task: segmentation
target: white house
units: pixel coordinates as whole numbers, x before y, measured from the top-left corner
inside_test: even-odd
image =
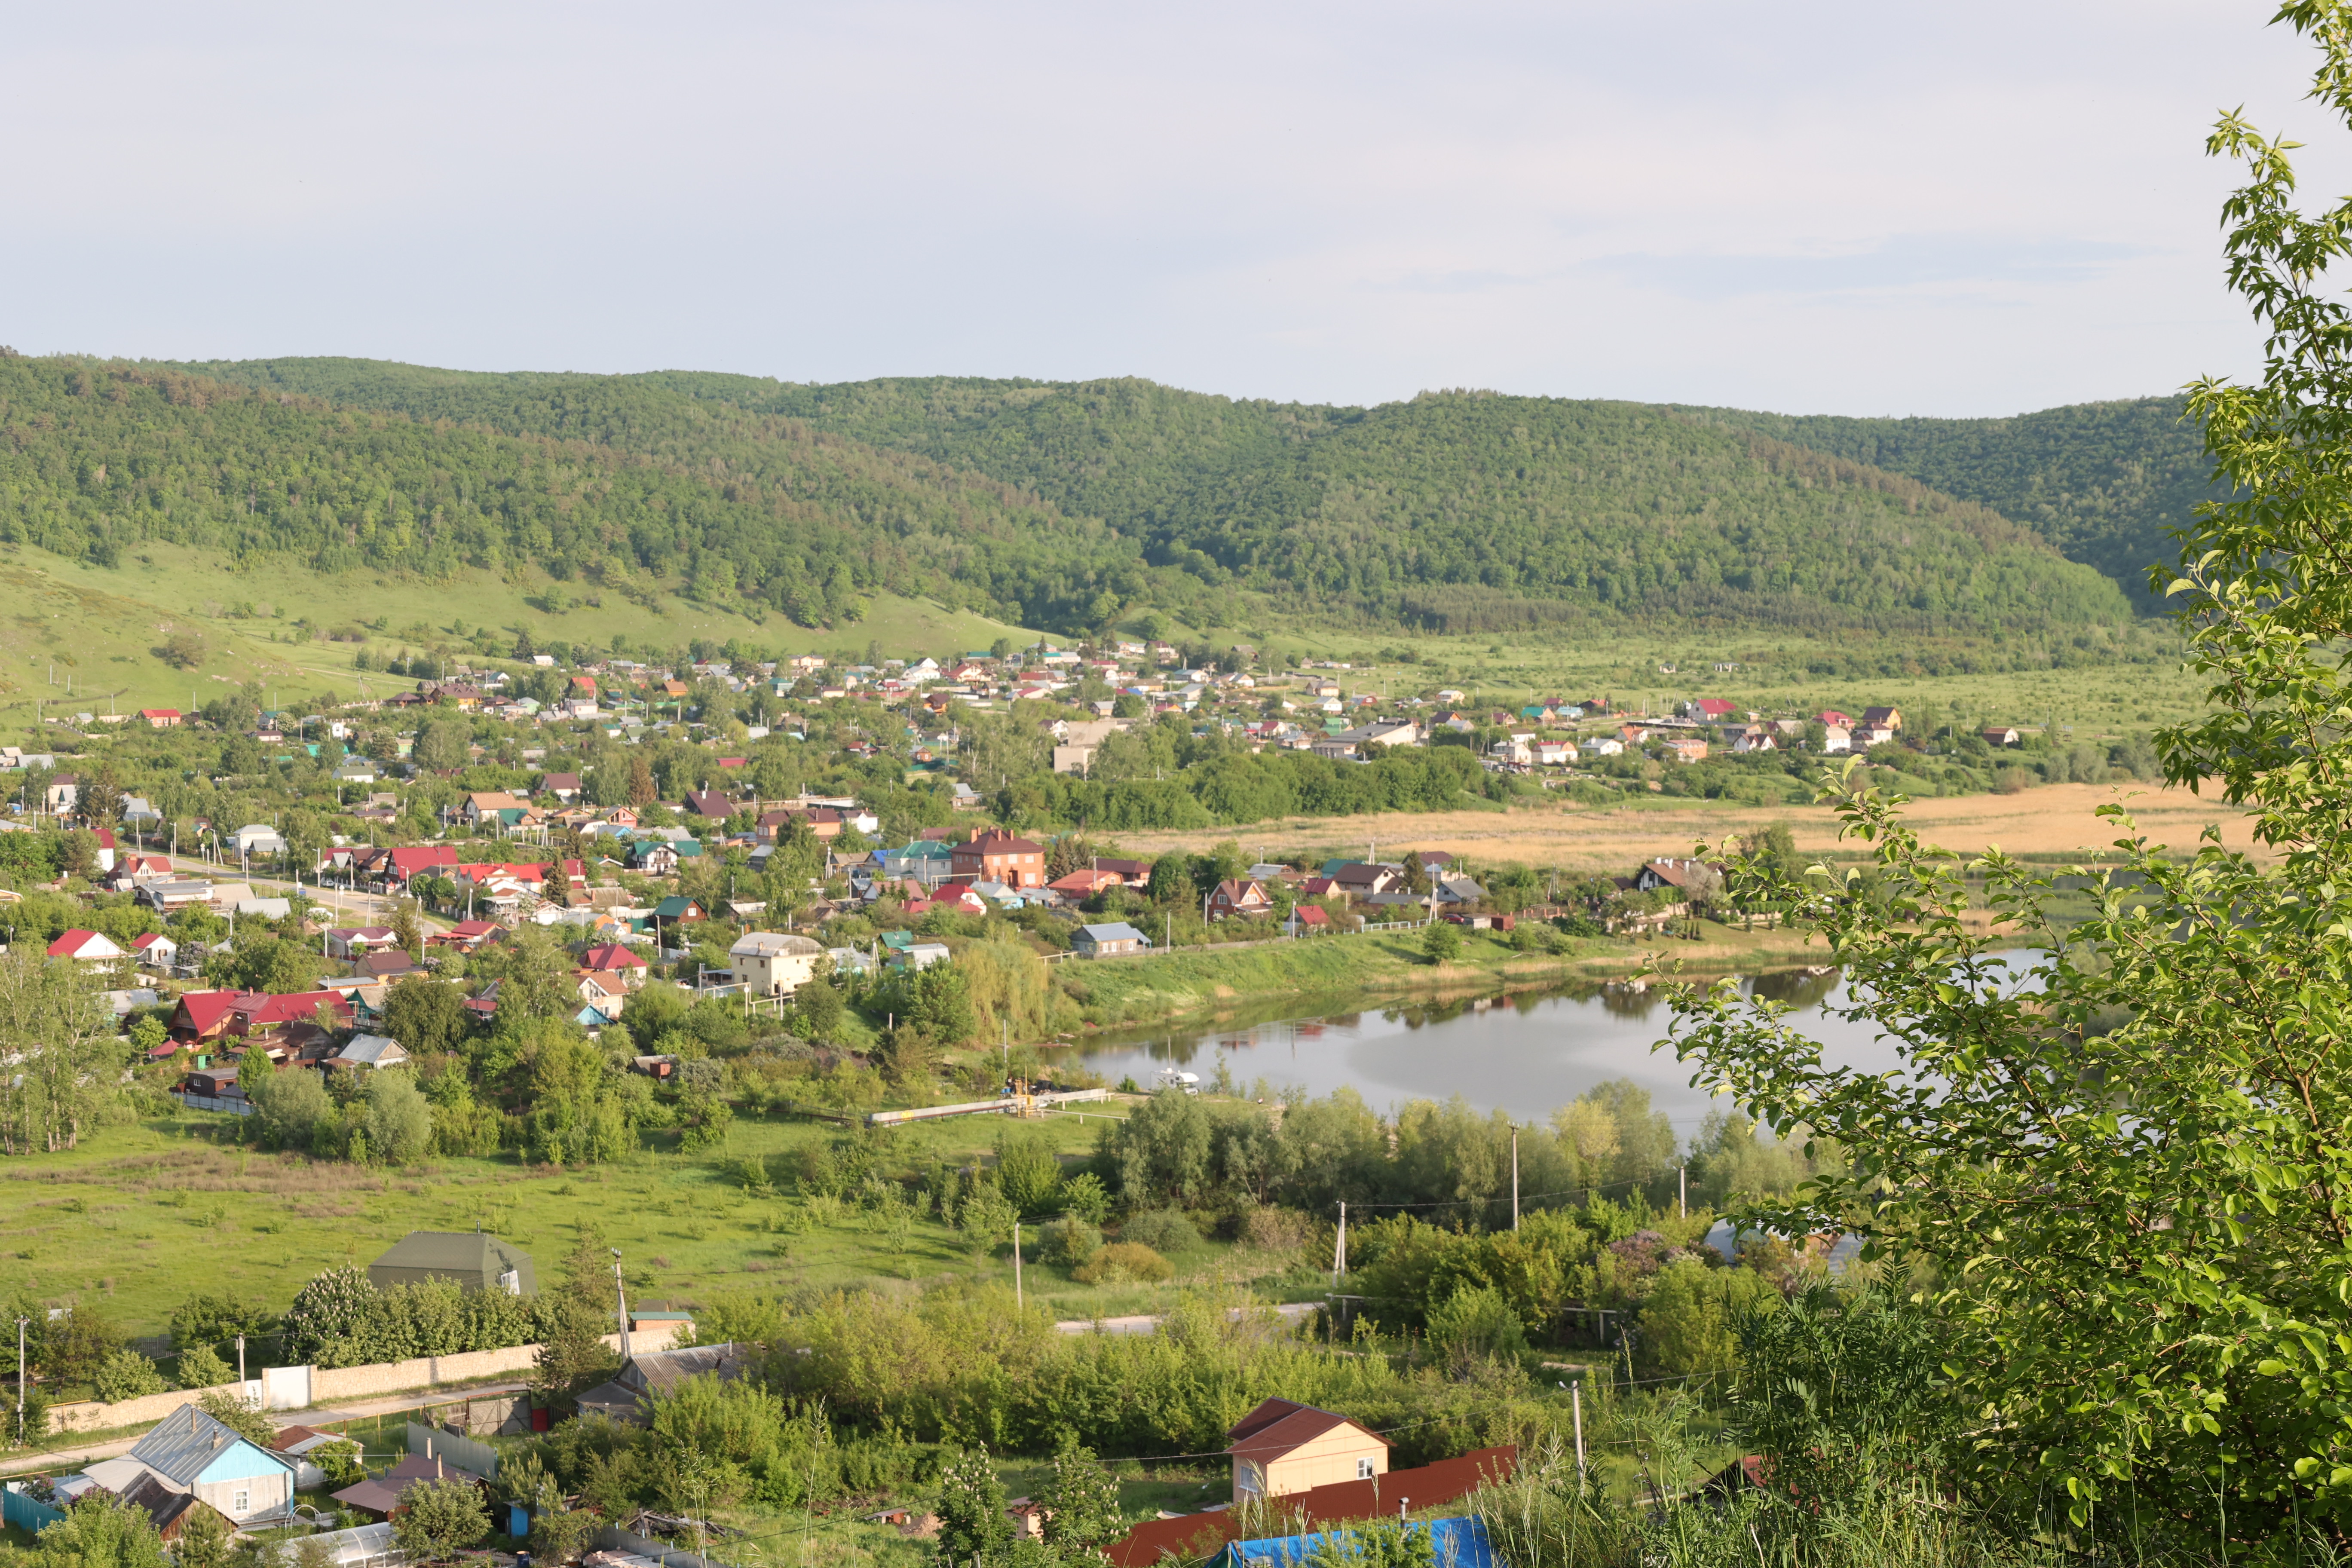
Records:
[[[729,950],[733,973],[752,995],[791,995],[813,977],[817,962],[824,955],[820,944],[807,937],[787,933],[751,932],[739,939]]]
[[[122,957],[124,950],[103,933],[83,929],[70,929],[49,945],[47,952],[50,958],[62,958],[94,966],[114,963]]]
[[[1822,749],[1823,754],[1850,752],[1853,749],[1852,731],[1844,726],[1826,725]]]
[[[268,858],[283,854],[287,847],[286,842],[276,828],[268,825],[250,824],[238,827],[230,837],[230,845],[241,858]]]

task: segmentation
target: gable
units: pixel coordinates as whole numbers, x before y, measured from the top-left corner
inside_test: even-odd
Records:
[[[248,1441],[238,1439],[222,1449],[202,1470],[196,1478],[197,1484],[225,1482],[284,1473],[289,1468],[284,1461],[267,1454]]]

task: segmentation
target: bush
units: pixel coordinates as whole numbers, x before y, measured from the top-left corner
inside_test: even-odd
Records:
[[[110,1404],[165,1391],[166,1384],[152,1361],[134,1351],[125,1349],[108,1357],[98,1368],[92,1380],[100,1398]]]
[[[184,1388],[199,1389],[219,1386],[234,1381],[234,1369],[207,1344],[196,1343],[183,1349],[178,1356],[178,1381]]]
[[[1073,1212],[1045,1226],[1039,1261],[1074,1269],[1087,1262],[1103,1245],[1102,1234],[1097,1227]]]
[[[1163,1281],[1172,1277],[1174,1268],[1165,1258],[1149,1247],[1124,1241],[1106,1245],[1073,1272],[1073,1278],[1087,1284],[1109,1284]]]
[[[1437,921],[1425,927],[1421,944],[1423,953],[1433,963],[1442,965],[1452,962],[1460,956],[1464,946],[1461,928],[1443,921]]]
[[[1500,1357],[1516,1357],[1527,1349],[1524,1327],[1509,1301],[1491,1287],[1460,1289],[1427,1315],[1429,1345],[1458,1363]]]
[[[1131,1215],[1120,1226],[1119,1240],[1164,1254],[1182,1251],[1201,1245],[1202,1237],[1186,1215],[1177,1209],[1144,1211]]]
[[[1245,1246],[1270,1252],[1292,1252],[1305,1246],[1309,1235],[1309,1223],[1307,1216],[1296,1211],[1269,1205],[1251,1210],[1245,1216],[1240,1228],[1240,1237]]]
[[[1109,1211],[1109,1196],[1099,1177],[1088,1170],[1071,1176],[1062,1183],[1058,1197],[1065,1211],[1099,1226]]]

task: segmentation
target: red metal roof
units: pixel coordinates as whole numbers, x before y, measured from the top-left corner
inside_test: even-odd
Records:
[[[1516,1470],[1517,1447],[1505,1446],[1479,1450],[1418,1468],[1390,1472],[1374,1479],[1339,1482],[1276,1498],[1274,1506],[1297,1518],[1307,1531],[1347,1521],[1386,1516],[1402,1502],[1417,1510],[1442,1506],[1471,1493],[1483,1485],[1508,1479]],[[1229,1509],[1140,1522],[1122,1540],[1103,1549],[1113,1568],[1156,1568],[1168,1555],[1192,1561],[1211,1555],[1216,1548],[1238,1537],[1240,1525],[1235,1510]],[[1206,1535],[1212,1550],[1199,1552],[1192,1546]]]

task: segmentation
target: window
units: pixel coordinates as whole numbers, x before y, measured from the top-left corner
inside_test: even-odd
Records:
[[[1375,1473],[1373,1458],[1362,1457],[1357,1459],[1356,1473],[1358,1479],[1369,1479],[1373,1478]]]
[[[234,1490],[231,1497],[230,1510],[232,1514],[242,1516],[252,1511],[252,1495],[249,1486]]]

